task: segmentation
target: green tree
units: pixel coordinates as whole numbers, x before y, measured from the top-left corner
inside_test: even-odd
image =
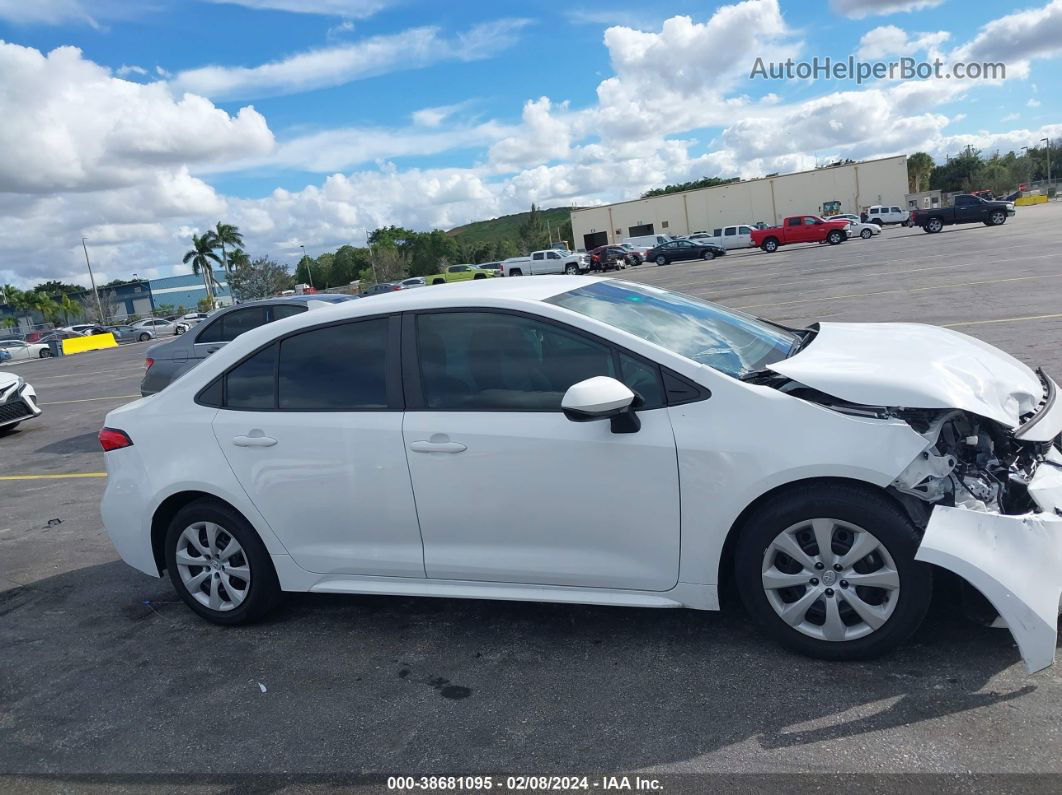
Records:
[[[737,177],[730,178],[708,177],[704,177],[700,179],[672,185],[668,185],[663,188],[654,188],[642,194],[642,198],[646,198],[678,192],[710,187],[732,183],[740,181]]]
[[[363,248],[356,248],[350,245],[343,245],[335,253],[333,261],[331,278],[333,286],[344,286],[358,279],[361,270],[370,266],[369,254],[368,250]]]
[[[928,186],[929,177],[935,165],[931,155],[920,151],[914,153],[908,157],[907,164],[909,183],[909,193],[923,192]]]
[[[71,317],[80,318],[80,306],[67,292],[63,292],[59,297],[57,301],[60,313],[62,314],[64,325],[69,325]]]
[[[532,203],[529,215],[525,222],[519,228],[518,235],[525,254],[535,250],[547,248],[549,241],[549,235],[544,221],[536,205]]]
[[[42,292],[50,295],[55,296],[61,293],[80,293],[84,288],[78,285],[54,280],[39,283],[32,288],[34,292]]]
[[[368,244],[374,248],[379,247],[399,248],[413,239],[417,233],[403,227],[392,226],[384,227],[373,230],[368,237]]]
[[[228,254],[228,261],[230,269],[236,270],[247,265],[251,262],[250,258],[242,248],[237,248]]]
[[[191,263],[194,273],[198,275],[202,272],[207,293],[207,299],[212,309],[214,305],[213,276],[212,262],[220,265],[221,261],[214,252],[213,238],[212,233],[208,232],[201,236],[193,234],[192,239],[192,249],[185,253],[182,261],[185,265]]]
[[[247,301],[275,296],[293,287],[293,281],[287,267],[268,257],[257,257],[245,265],[236,269],[228,278],[228,283],[234,297],[242,301]]]
[[[222,264],[226,273],[230,272],[231,264],[228,259],[226,253],[226,246],[231,246],[234,248],[239,248],[243,246],[243,238],[237,226],[223,223],[219,220],[214,229],[207,233],[210,237],[215,247],[220,247],[222,252]]]

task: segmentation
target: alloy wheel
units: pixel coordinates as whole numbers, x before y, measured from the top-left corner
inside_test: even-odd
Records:
[[[247,597],[251,584],[251,572],[248,558],[238,540],[222,527],[212,522],[197,522],[185,528],[178,538],[176,552],[176,564],[182,582],[194,599],[209,609],[224,612],[237,608]]]
[[[854,640],[869,635],[882,627],[894,613],[900,597],[900,581],[896,564],[889,552],[873,533],[854,524],[831,518],[815,518],[792,525],[777,535],[764,552],[761,575],[763,589],[769,603],[779,617],[798,632],[816,639],[837,642]]]

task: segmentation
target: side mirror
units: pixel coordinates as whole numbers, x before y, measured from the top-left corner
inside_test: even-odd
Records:
[[[616,379],[604,376],[596,376],[574,384],[567,391],[562,400],[562,408],[566,417],[571,421],[582,422],[610,419],[612,433],[632,433],[640,430],[641,424],[634,410],[640,401],[635,393]]]

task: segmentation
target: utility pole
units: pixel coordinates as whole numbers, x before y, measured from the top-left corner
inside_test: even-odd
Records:
[[[1044,142],[1046,146],[1047,168],[1047,176],[1048,190],[1050,190],[1051,184],[1051,154],[1049,138],[1046,137],[1040,140]]]
[[[306,267],[310,290],[315,290],[312,278],[312,273],[308,255],[307,257],[305,246],[300,244],[303,254],[303,262],[305,263]]]
[[[105,322],[102,306],[98,291],[96,285],[87,250],[86,238],[82,237],[83,248],[91,284],[98,310],[99,321],[101,324]]]

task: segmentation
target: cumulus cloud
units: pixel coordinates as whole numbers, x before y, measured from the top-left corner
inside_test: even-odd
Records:
[[[945,0],[830,0],[830,4],[834,11],[847,17],[855,19],[859,19],[872,15],[888,15],[900,12],[908,12],[933,8],[942,4]]]
[[[891,56],[907,56],[918,52],[936,50],[950,38],[950,33],[944,31],[909,34],[897,26],[889,25],[875,28],[869,31],[861,37],[857,56],[864,59],[879,59]]]
[[[4,75],[4,90],[0,94],[0,152],[0,191],[22,193],[93,190],[135,184],[164,169],[251,153],[264,154],[273,147],[273,138],[264,118],[249,106],[232,116],[198,96],[174,97],[164,83],[140,84],[113,77],[108,70],[84,58],[79,49],[64,46],[46,54],[32,48],[0,42],[0,74]]]
[[[1062,0],[1053,0],[1041,8],[1021,11],[1001,17],[983,26],[973,40],[957,52],[955,56],[967,60],[1006,61],[1013,60],[1026,60],[1062,54]]]
[[[353,42],[296,54],[284,59],[252,67],[208,66],[182,71],[171,81],[175,90],[192,92],[217,99],[245,98],[294,93],[338,85],[396,71],[420,68],[444,61],[470,61],[488,58],[515,44],[520,30],[529,23],[523,19],[503,19],[481,24],[453,37],[444,36],[438,27],[418,27],[395,34],[379,35]]]

